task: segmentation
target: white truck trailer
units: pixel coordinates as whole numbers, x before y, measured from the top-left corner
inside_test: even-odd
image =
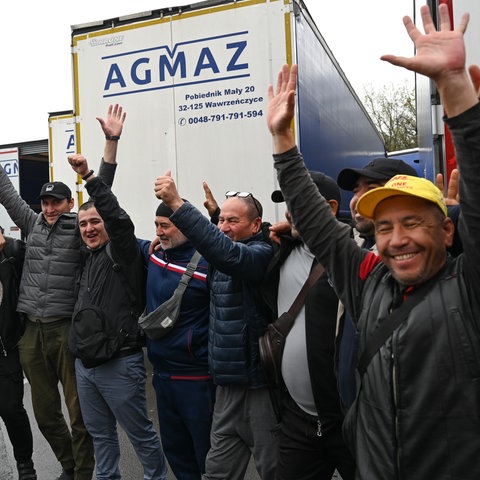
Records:
[[[72,44],[75,141],[77,151],[82,153],[95,165],[103,150],[104,139],[95,117],[104,115],[109,104],[120,103],[128,114],[119,146],[117,174],[113,189],[135,222],[138,236],[149,239],[154,233],[154,214],[158,201],[152,192],[155,178],[171,169],[181,195],[201,209],[204,197],[201,181],[206,180],[220,202],[227,190],[250,191],[263,203],[266,220],[275,221],[283,216],[283,210],[271,202],[270,195],[277,185],[271,157],[272,151],[271,138],[266,126],[267,86],[276,83],[277,74],[284,63],[297,63],[299,67],[298,106],[294,126],[296,136],[309,168],[323,171],[335,178],[339,170],[347,166],[362,165],[372,158],[385,155],[385,147],[381,137],[324,40],[301,0],[209,0],[203,2],[72,26]],[[72,182],[72,177],[57,166],[65,158],[57,154],[52,163],[52,178]],[[65,151],[70,137],[61,134],[57,152]],[[349,210],[346,198],[342,208]]]

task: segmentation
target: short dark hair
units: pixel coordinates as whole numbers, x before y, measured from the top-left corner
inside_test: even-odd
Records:
[[[258,217],[262,219],[263,213],[263,208],[259,200],[252,195],[252,196],[244,198],[240,197],[236,197],[244,201],[247,204],[248,208],[248,213],[251,220],[253,220]]]
[[[94,202],[93,200],[89,200],[85,202],[79,207],[79,211],[85,211],[95,207]]]

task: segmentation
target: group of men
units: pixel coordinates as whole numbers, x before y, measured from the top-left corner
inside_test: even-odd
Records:
[[[359,215],[374,222],[377,253],[359,247],[349,236],[349,228],[332,219],[330,207],[319,194],[305,168],[290,127],[294,112],[297,69],[286,66],[281,70],[275,92],[270,87],[268,122],[274,143],[274,162],[280,185],[296,227],[309,249],[324,266],[341,301],[356,323],[358,344],[357,395],[347,414],[343,428],[345,438],[354,455],[357,479],[426,479],[478,478],[480,471],[476,458],[480,447],[475,440],[480,432],[478,372],[478,315],[480,300],[476,286],[480,276],[478,252],[479,229],[478,198],[480,139],[480,107],[478,99],[480,68],[470,67],[470,79],[465,68],[465,51],[463,37],[469,16],[463,16],[458,27],[451,31],[447,4],[440,4],[440,30],[436,30],[427,6],[422,7],[421,13],[425,31],[423,36],[408,16],[404,20],[405,26],[416,47],[416,55],[411,58],[384,56],[384,60],[428,76],[434,80],[443,102],[446,114],[445,119],[453,135],[460,172],[459,192],[461,205],[459,224],[464,253],[453,259],[446,251],[453,243],[454,227],[439,189],[427,180],[408,175],[396,175],[384,185],[365,193],[355,205]]]
[[[330,479],[337,469],[344,479],[478,479],[480,376],[478,315],[480,299],[475,287],[480,279],[478,194],[480,142],[479,67],[466,72],[463,39],[468,16],[451,32],[447,7],[440,5],[440,30],[435,29],[427,6],[420,9],[426,33],[422,35],[407,16],[403,22],[417,49],[414,58],[384,56],[384,60],[428,76],[436,82],[454,139],[459,164],[461,211],[458,221],[463,252],[454,257],[446,252],[454,243],[454,227],[440,190],[402,161],[377,158],[360,169],[344,169],[335,181],[321,173],[306,170],[290,126],[294,115],[297,67],[283,66],[275,90],[270,85],[267,121],[274,145],[274,162],[281,190],[272,193],[272,201],[287,203],[288,232],[280,235],[279,245],[271,241],[262,222],[263,207],[251,192],[229,191],[213,222],[180,195],[169,172],[155,180],[154,193],[161,202],[154,215],[159,247],[135,238],[133,223],[112,192],[116,149],[126,115],[119,106],[109,108],[107,120],[99,119],[106,141],[103,165],[97,177],[82,155],[68,156],[73,170],[82,177],[91,198],[74,215],[71,191],[59,181],[42,187],[42,214],[32,213],[0,170],[0,201],[28,238],[17,307],[25,317],[25,331],[18,344],[19,360],[30,383],[35,417],[63,469],[59,479],[91,479],[96,462],[96,479],[120,479],[117,422],[125,429],[143,466],[145,479],[166,479],[166,459],[178,480],[242,480],[252,455],[261,480]],[[152,312],[172,294],[196,251],[202,254],[182,301],[179,320],[172,331],[160,339],[146,338],[147,353],[152,364],[161,436],[160,441],[146,412],[143,339],[136,320],[146,299],[146,313]],[[259,338],[278,315],[288,310],[318,262],[325,270],[309,291],[286,341],[281,366],[282,388],[269,386],[259,355]],[[90,365],[84,357],[82,325],[99,320],[121,324],[122,343],[108,358]],[[22,424],[26,443],[19,445],[7,421],[21,480],[35,480],[29,423],[17,388],[15,424]],[[354,229],[336,219],[341,199],[339,187],[354,192],[350,206]],[[57,384],[62,384],[71,424],[71,435],[62,414]],[[206,185],[207,207],[214,218],[215,204]],[[13,352],[20,333],[13,332],[8,349]],[[14,371],[20,372],[17,353],[12,353]],[[3,418],[8,410],[0,403]]]
[[[71,212],[74,202],[70,189],[60,181],[44,184],[40,193],[42,212],[38,215],[21,198],[2,169],[0,173],[0,202],[28,240],[19,288],[17,310],[24,320],[24,332],[18,344],[21,365],[30,385],[34,415],[40,430],[51,447],[62,468],[60,479],[91,479],[95,463],[91,438],[84,425],[77,390],[74,360],[68,349],[68,338],[73,310],[77,299],[78,283],[82,262],[76,214]],[[106,138],[121,135],[124,117],[121,109],[109,107],[107,119],[98,118]],[[116,140],[106,140],[101,171],[111,183],[114,174],[117,145]],[[36,478],[32,460],[28,459],[29,470],[24,468],[25,461],[14,452],[20,477],[25,479]],[[68,427],[63,414],[58,386],[60,382],[71,423]]]

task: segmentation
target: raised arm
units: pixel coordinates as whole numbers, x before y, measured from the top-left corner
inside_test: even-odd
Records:
[[[195,246],[205,259],[217,269],[229,275],[237,275],[241,278],[257,283],[261,282],[263,275],[272,253],[270,245],[262,241],[251,242],[247,245],[241,242],[234,242],[222,232],[191,204],[183,201],[178,192],[174,181],[169,171],[163,176],[157,177],[154,188],[155,195],[175,212],[169,218]]]
[[[174,180],[171,175],[171,171],[168,169],[165,175],[157,177],[154,187],[154,192],[157,198],[165,203],[169,207],[174,211],[175,211],[183,205],[184,201],[180,196],[177,190]]]
[[[463,37],[467,27],[469,16],[464,14],[456,30],[450,30],[450,20],[447,5],[442,3],[439,7],[440,19],[440,28],[436,31],[427,6],[422,7],[421,11],[425,34],[421,34],[408,17],[403,18],[408,33],[416,46],[416,55],[411,58],[397,57],[388,54],[381,59],[428,76],[435,82],[443,103],[447,115],[446,120],[453,137],[457,162],[460,174],[458,183],[461,211],[458,224],[463,246],[463,268],[462,273],[471,292],[469,299],[475,310],[480,307],[480,297],[477,286],[480,281],[480,214],[478,208],[480,201],[480,192],[478,186],[480,182],[480,109],[478,97],[480,86],[480,69],[475,66],[470,67],[468,73],[465,66],[466,57]]]
[[[332,215],[330,206],[320,194],[307,171],[300,153],[296,147],[292,129],[295,107],[295,94],[297,83],[297,65],[284,65],[278,75],[276,88],[268,87],[268,101],[267,124],[272,136],[274,153],[274,162],[280,186],[295,225],[305,243],[327,270],[336,287],[336,291],[343,302],[351,311],[356,311],[354,302],[362,285],[356,284],[347,289],[350,283],[343,280],[347,278],[354,278],[359,269],[359,265],[368,252],[359,248],[350,238],[350,228],[346,224],[342,224]]]
[[[86,176],[89,172],[89,166],[87,160],[83,155],[79,154],[72,154],[67,157],[68,161],[72,168],[72,170],[82,177]],[[96,176],[93,174],[88,176],[87,181]]]
[[[127,213],[121,207],[117,199],[108,185],[106,185],[102,178],[88,173],[90,172],[87,160],[83,155],[78,154],[68,156],[69,163],[74,171],[83,177],[86,177],[86,188],[91,197],[97,210],[103,221],[110,240],[115,250],[124,261],[132,261],[140,253],[139,246],[134,234],[134,225]]]
[[[207,211],[209,216],[213,223],[218,224],[218,218],[220,210],[219,206],[211,190],[206,181],[203,181],[202,184],[205,195],[205,200],[203,204]]]
[[[454,30],[450,30],[450,20],[447,4],[439,4],[440,24],[439,30],[436,29],[430,14],[429,8],[425,5],[421,7],[421,15],[425,33],[423,35],[407,15],[403,20],[406,29],[415,46],[416,54],[410,58],[391,55],[384,55],[380,59],[430,77],[435,83],[442,100],[447,116],[451,118],[462,113],[478,103],[477,93],[465,68],[466,55],[465,53],[464,36],[469,20],[469,14],[463,15],[459,24]],[[478,72],[474,69],[472,77],[480,79]]]
[[[109,105],[106,119],[99,117],[96,118],[100,124],[106,139],[104,150],[103,158],[106,163],[115,164],[118,145],[123,129],[123,125],[126,118],[126,112],[124,112],[122,106],[117,104],[113,105]]]

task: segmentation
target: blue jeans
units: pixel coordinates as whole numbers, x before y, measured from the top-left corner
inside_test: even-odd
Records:
[[[119,465],[120,451],[116,425],[117,421],[127,434],[144,469],[144,480],[166,480],[166,462],[159,438],[147,413],[145,392],[146,376],[143,353],[139,352],[123,357],[114,359],[97,367],[86,369],[78,358],[75,363],[78,392],[84,421],[88,431],[93,439],[96,462],[96,480],[113,480],[120,479]]]

